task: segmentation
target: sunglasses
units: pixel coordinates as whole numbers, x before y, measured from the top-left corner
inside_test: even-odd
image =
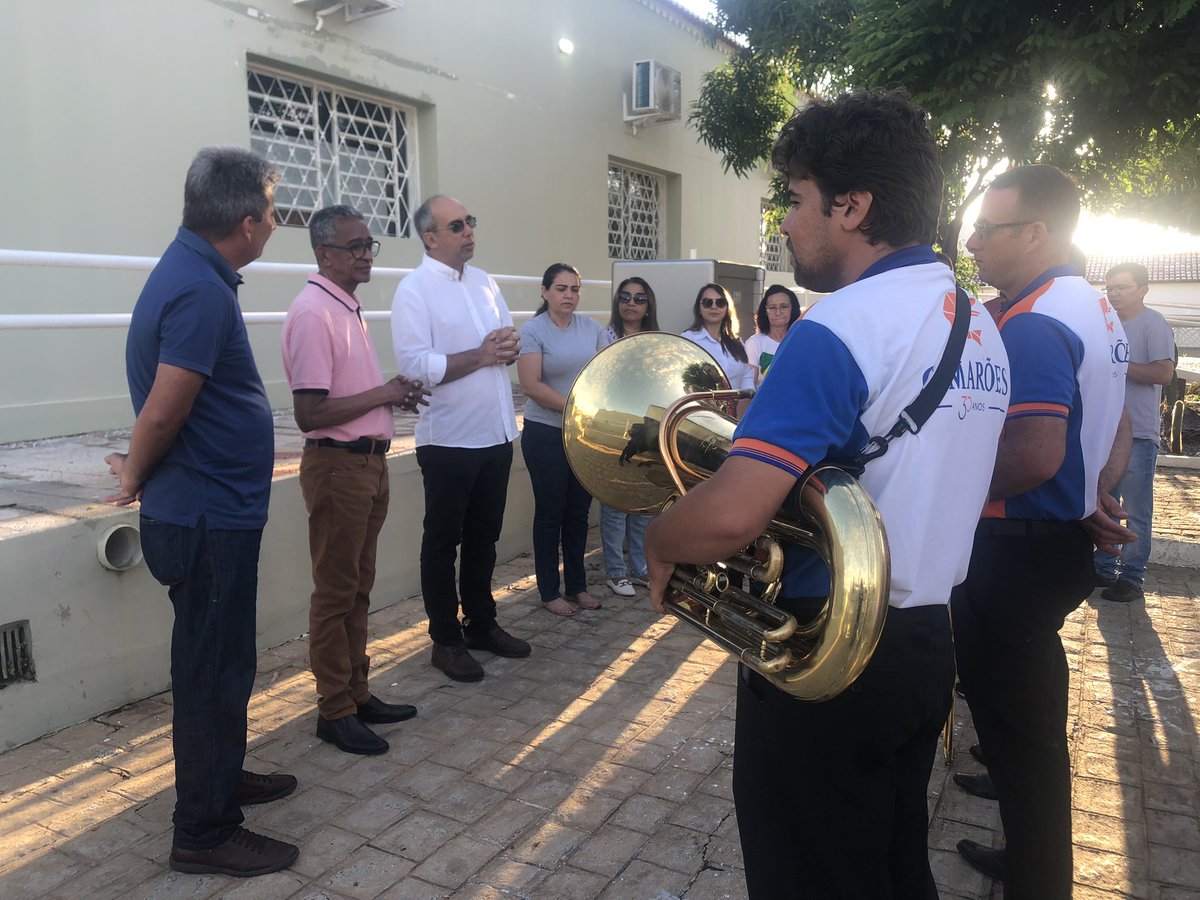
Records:
[[[477,223],[477,218],[473,215],[469,215],[464,219],[456,219],[451,221],[444,226],[429,229],[429,231],[434,232],[442,230],[449,230],[455,234],[459,234],[467,227],[475,228]]]
[[[626,291],[622,291],[617,294],[618,302],[628,304],[644,305],[648,303],[648,295],[644,293],[633,294]]]
[[[705,297],[700,300],[700,304],[706,309],[710,309],[714,307],[721,308],[725,308],[727,305],[727,301],[723,298],[717,298]]]

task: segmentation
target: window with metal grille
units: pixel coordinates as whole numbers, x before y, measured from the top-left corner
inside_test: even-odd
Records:
[[[36,680],[35,676],[29,636],[29,621],[13,622],[0,628],[0,688],[19,682]]]
[[[608,242],[610,259],[655,259],[660,256],[663,227],[663,210],[666,199],[666,178],[661,175],[610,162],[608,169]]]
[[[248,68],[248,92],[251,147],[272,162],[282,174],[274,196],[278,220],[281,225],[307,226],[313,212],[332,204],[350,205],[362,212],[373,234],[411,237],[410,194],[412,189],[415,110],[388,102],[350,93],[337,88],[252,66]]]
[[[787,271],[784,239],[773,214],[774,208],[769,200],[762,200],[760,208],[761,213],[760,222],[760,264],[768,271]]]

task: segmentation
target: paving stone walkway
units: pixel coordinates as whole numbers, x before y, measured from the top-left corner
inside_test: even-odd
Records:
[[[645,598],[606,598],[604,609],[565,619],[542,612],[533,591],[532,560],[524,555],[497,568],[502,622],[535,645],[526,661],[481,656],[488,677],[474,686],[451,683],[430,667],[420,598],[411,598],[371,615],[372,689],[386,699],[417,703],[419,718],[380,730],[393,744],[388,755],[366,758],[344,754],[314,738],[313,688],[303,639],[263,652],[250,711],[250,768],[294,772],[301,787],[285,801],[247,808],[247,826],[299,843],[302,855],[289,871],[249,880],[170,873],[166,867],[173,800],[169,693],[160,694],[0,755],[0,898],[436,898],[616,898],[620,900],[745,897],[731,787],[734,665],[686,626],[653,613]],[[1075,778],[1076,899],[1129,898],[1164,900],[1200,896],[1200,805],[1197,794],[1200,634],[1196,610],[1200,571],[1152,567],[1145,605],[1113,605],[1096,596],[1072,616],[1063,632],[1071,663],[1071,744]],[[931,859],[943,898],[999,898],[999,887],[969,868],[953,849],[961,836],[999,846],[997,805],[966,795],[948,780],[955,769],[937,761],[929,788]],[[956,766],[978,771],[966,751],[974,736],[961,700],[956,729]],[[594,585],[602,583],[595,531],[589,561]]]

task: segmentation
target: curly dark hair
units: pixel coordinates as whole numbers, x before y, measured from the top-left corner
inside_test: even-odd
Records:
[[[860,229],[872,245],[882,242],[895,247],[932,243],[939,223],[944,177],[937,148],[928,126],[929,113],[913,104],[905,91],[860,91],[844,94],[832,101],[814,99],[785,124],[771,152],[771,165],[786,178],[811,179],[820,191],[826,216],[846,201],[837,199],[851,190],[870,192],[874,200]]]

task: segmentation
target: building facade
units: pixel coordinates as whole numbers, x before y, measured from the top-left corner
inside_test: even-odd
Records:
[[[0,182],[10,215],[0,220],[0,249],[157,257],[180,222],[183,172],[199,146],[224,143],[255,148],[272,158],[284,173],[277,195],[280,223],[262,262],[312,263],[305,227],[310,212],[335,201],[360,207],[383,246],[378,267],[410,268],[420,261],[421,245],[410,218],[424,196],[447,192],[461,198],[479,219],[477,264],[496,274],[538,275],[553,261],[571,261],[590,279],[609,279],[612,258],[714,258],[753,264],[780,254],[761,232],[766,173],[739,180],[685,123],[705,72],[723,62],[730,48],[711,41],[701,22],[666,0],[467,0],[454,4],[410,2],[362,19],[346,15],[374,3],[348,3],[319,18],[316,11],[338,4],[308,0],[113,0],[103,3],[17,1],[0,7],[7,52],[0,57],[0,107],[9,137]],[[0,331],[0,376],[8,388],[0,402],[0,442],[123,426],[132,420],[123,372],[124,328]],[[146,271],[0,264],[0,314],[129,313]],[[627,123],[623,97],[634,103],[633,63],[651,59],[679,72],[675,120]],[[241,294],[243,310],[283,313],[304,275],[248,268]],[[278,323],[252,325],[251,338],[273,403],[290,405],[277,350]],[[360,292],[367,310],[387,310],[400,273],[381,273]],[[532,310],[538,301],[535,285],[501,281],[513,310]],[[586,287],[583,309],[607,311],[609,289]],[[373,324],[385,367],[392,361],[386,322]]]

